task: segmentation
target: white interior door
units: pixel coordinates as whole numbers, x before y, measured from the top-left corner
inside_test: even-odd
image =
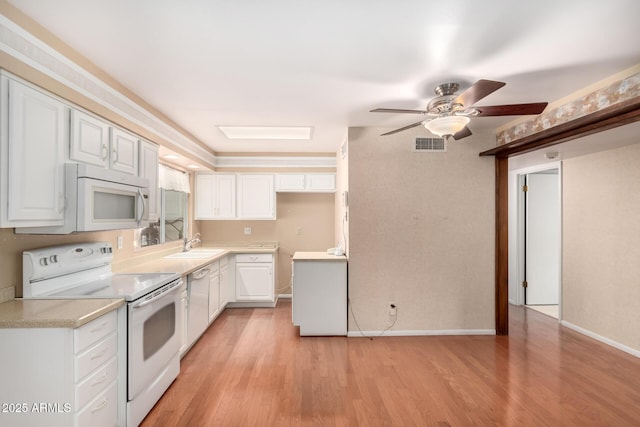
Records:
[[[561,220],[560,215],[560,193],[559,176],[557,170],[527,174],[526,211],[526,280],[528,285],[526,289],[526,305],[554,305],[559,303],[560,271]]]

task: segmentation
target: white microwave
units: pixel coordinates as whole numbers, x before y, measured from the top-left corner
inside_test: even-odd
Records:
[[[86,164],[69,163],[65,165],[65,193],[64,226],[17,228],[15,233],[38,234],[66,234],[78,232],[141,228],[148,226],[149,220],[148,198],[149,194],[149,181],[145,178]]]

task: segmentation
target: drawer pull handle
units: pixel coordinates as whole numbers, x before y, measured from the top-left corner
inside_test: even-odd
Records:
[[[95,354],[90,358],[90,360],[94,360],[99,358],[101,357],[108,351],[109,347],[107,345],[106,347],[102,349],[102,350]]]
[[[96,412],[104,408],[106,405],[108,401],[108,398],[105,397],[102,402],[91,410],[92,413]]]
[[[102,376],[94,381],[92,384],[92,386],[95,386],[100,384],[104,382],[108,377],[108,373],[106,372],[104,372]]]

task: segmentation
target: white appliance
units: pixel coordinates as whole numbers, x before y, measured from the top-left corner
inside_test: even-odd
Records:
[[[208,325],[208,307],[210,278],[211,270],[210,266],[206,266],[189,275],[187,278],[188,304],[187,331],[187,346],[190,347],[200,336],[206,329]]]
[[[119,229],[143,228],[148,226],[149,218],[148,198],[149,194],[149,183],[147,179],[125,173],[86,164],[69,163],[65,165],[65,186],[64,225],[55,227],[32,227],[16,229],[16,233],[34,234],[68,234],[74,232],[112,230]]]
[[[294,325],[300,327],[300,336],[347,336],[347,260],[345,256],[338,256],[324,252],[295,252],[293,257],[292,276],[292,320]]]
[[[94,298],[124,298],[127,302],[127,322],[117,333],[121,336],[126,336],[126,414],[127,426],[137,426],[177,376],[179,372],[180,324],[180,293],[182,281],[178,273],[113,274],[111,270],[112,248],[109,242],[93,242],[50,247],[23,252],[23,298],[59,299]]]

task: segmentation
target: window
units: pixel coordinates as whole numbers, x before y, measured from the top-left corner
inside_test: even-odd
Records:
[[[145,228],[137,230],[140,235],[135,237],[140,247],[144,247],[176,241],[182,241],[187,234],[188,216],[187,206],[189,187],[189,179],[188,174],[160,165],[160,174],[159,178],[160,193],[160,216],[159,220],[149,224],[149,226]]]

